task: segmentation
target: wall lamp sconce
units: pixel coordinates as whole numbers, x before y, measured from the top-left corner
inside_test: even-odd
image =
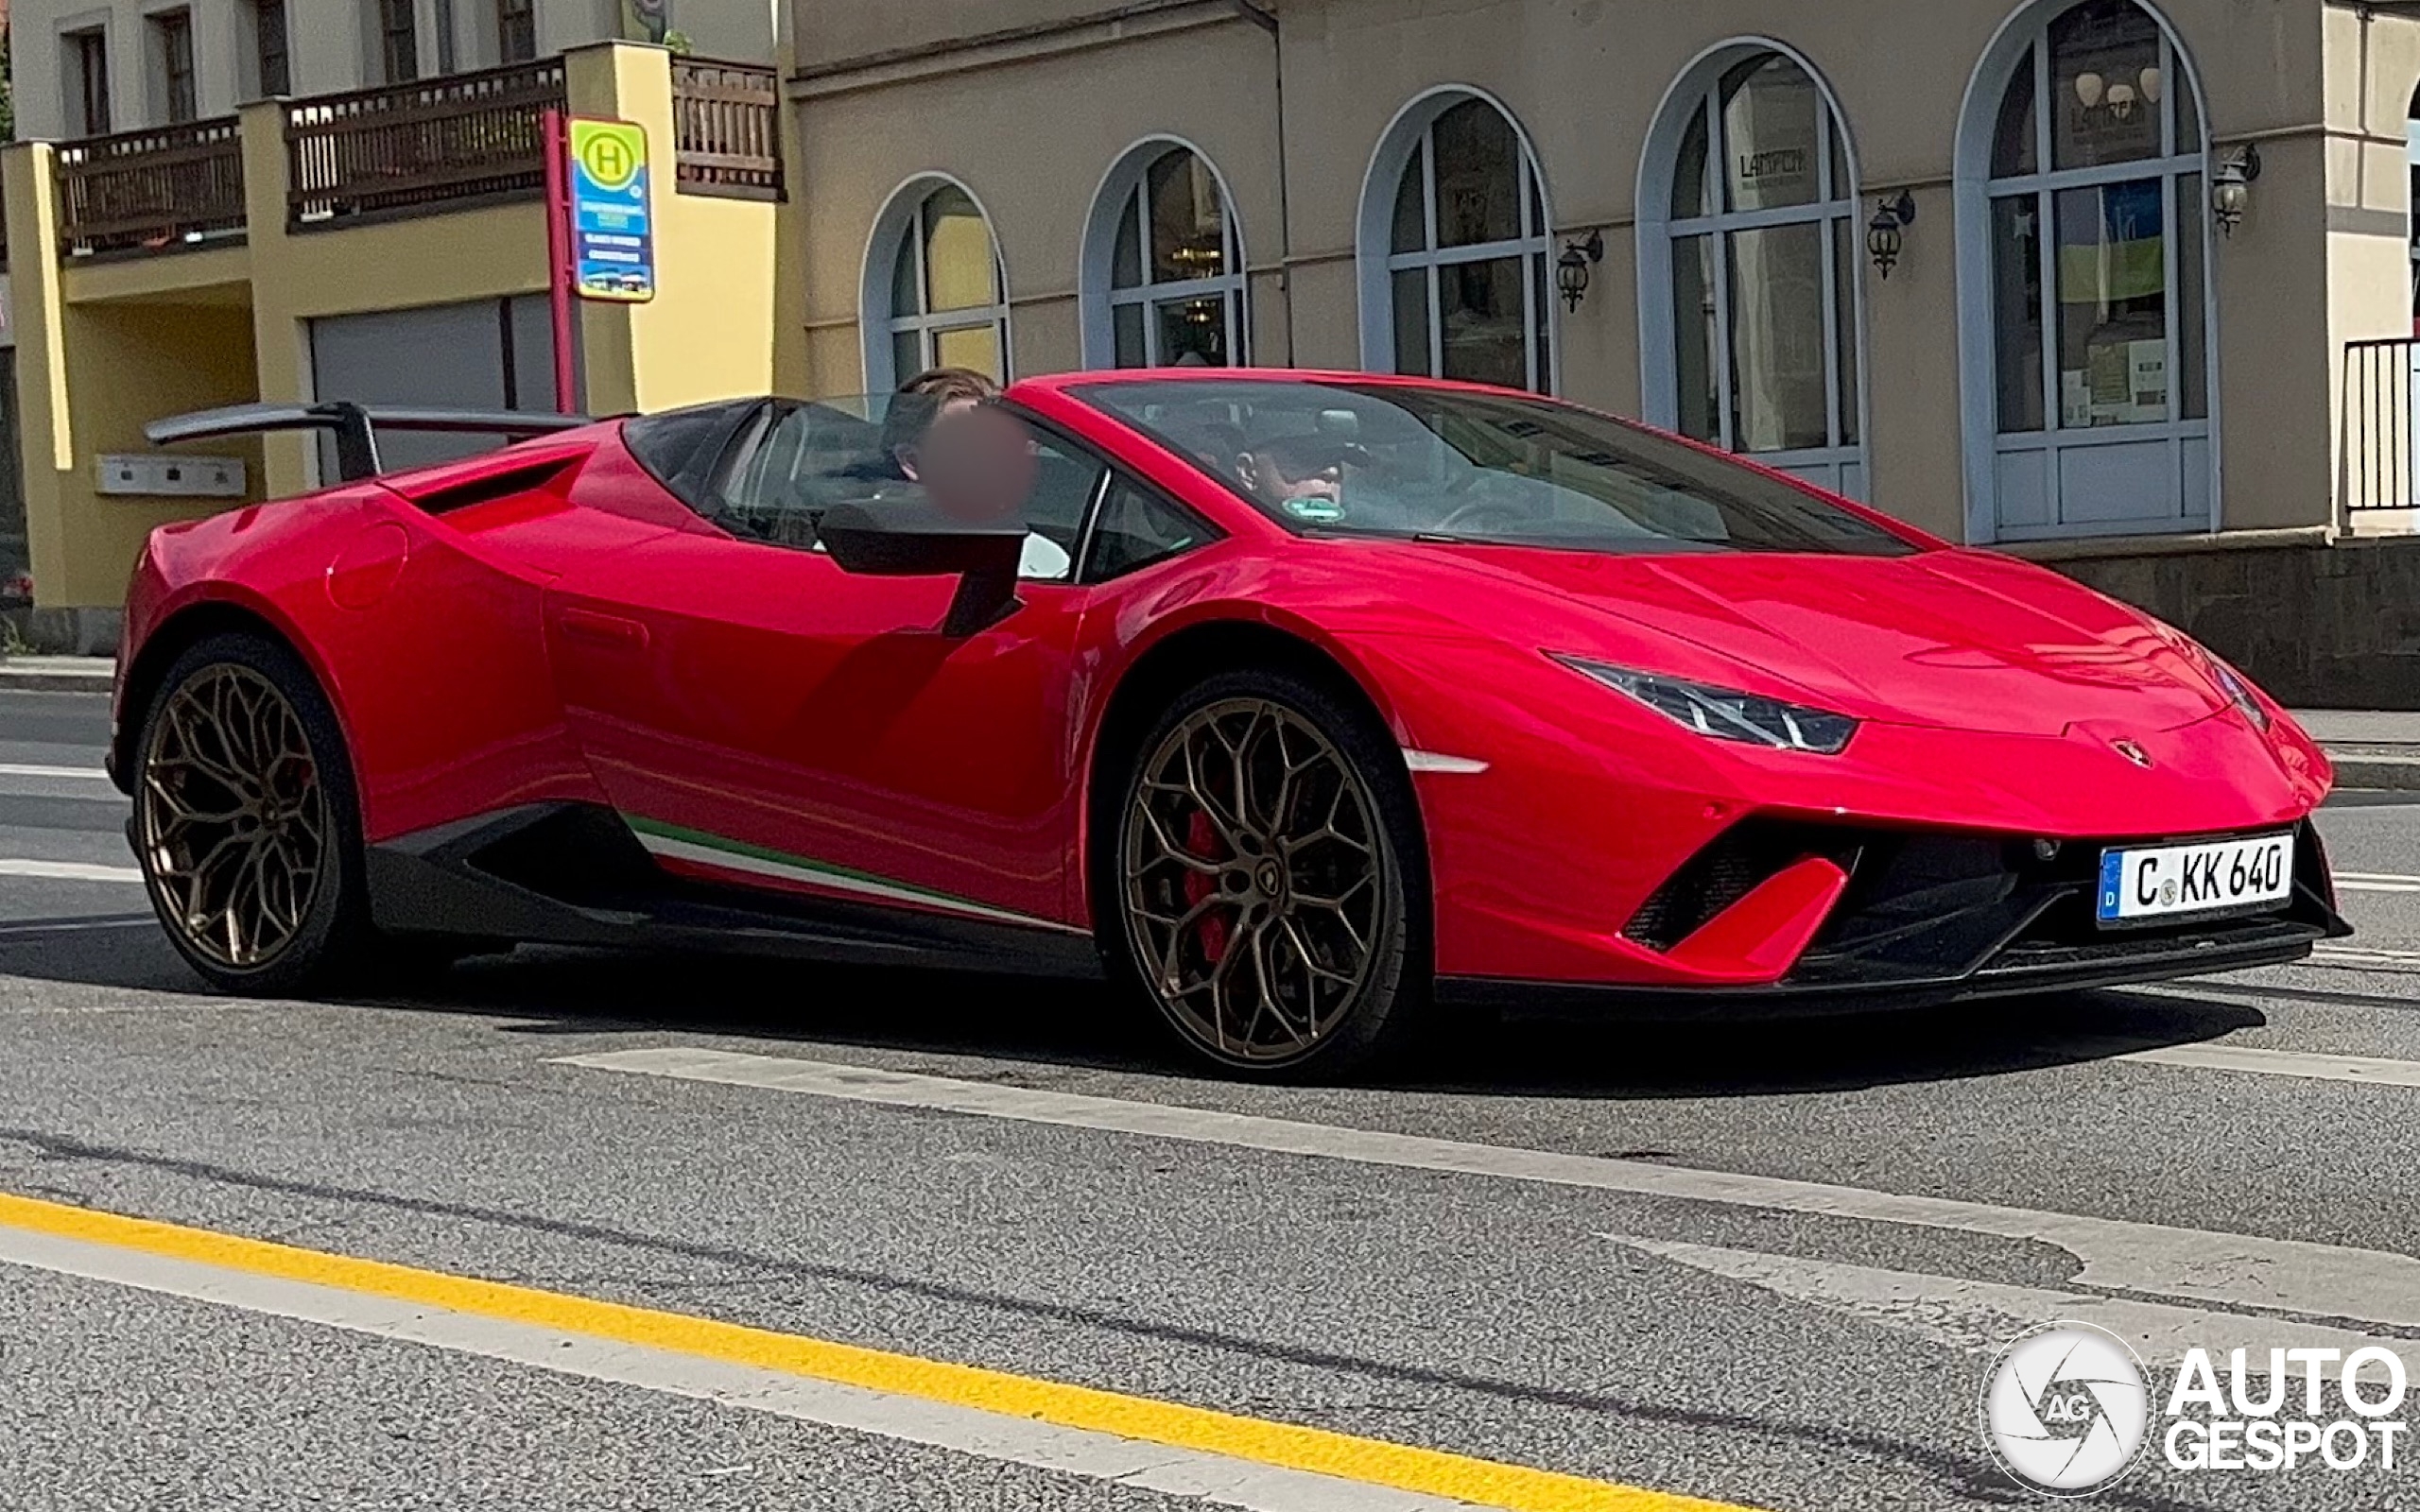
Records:
[[[2250,202],[2250,183],[2260,176],[2261,161],[2257,144],[2245,144],[2239,146],[2221,149],[2214,167],[2211,191],[2212,213],[2223,233],[2230,237],[2244,216]]]
[[[1585,242],[1572,241],[1565,243],[1557,264],[1556,282],[1567,311],[1576,313],[1591,284],[1593,266],[1601,262],[1604,254],[1604,243],[1600,230],[1593,230]]]
[[[1867,246],[1870,257],[1881,276],[1886,280],[1900,258],[1904,243],[1903,230],[1916,219],[1916,204],[1910,190],[1902,188],[1895,199],[1879,201],[1874,217],[1867,230]]]

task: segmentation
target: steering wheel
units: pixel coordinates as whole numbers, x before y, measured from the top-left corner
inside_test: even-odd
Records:
[[[1500,517],[1516,523],[1527,516],[1529,511],[1519,505],[1502,499],[1482,497],[1461,505],[1451,511],[1431,528],[1438,534],[1457,534],[1461,526],[1492,517]]]

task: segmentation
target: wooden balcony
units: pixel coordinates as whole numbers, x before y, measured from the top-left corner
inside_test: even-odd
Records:
[[[565,106],[564,63],[554,59],[295,101],[285,111],[289,230],[330,229],[369,219],[432,214],[542,196],[545,184],[544,111]]]
[[[761,200],[779,200],[785,193],[779,142],[780,99],[776,71],[770,67],[675,58],[672,63],[676,181],[680,193]]]
[[[241,145],[235,118],[224,117],[60,143],[56,157],[60,256],[66,258],[175,250],[241,234],[247,226]]]

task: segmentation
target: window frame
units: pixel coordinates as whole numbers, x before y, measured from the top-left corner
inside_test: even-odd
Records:
[[[291,33],[285,0],[250,0],[244,9],[251,30],[253,98],[289,97],[293,91]]]
[[[1168,302],[1213,298],[1220,300],[1229,368],[1251,365],[1249,276],[1240,224],[1226,178],[1208,155],[1190,143],[1171,137],[1154,137],[1129,148],[1104,180],[1088,226],[1080,271],[1084,367],[1102,369],[1119,369],[1115,324],[1120,310],[1139,306],[1143,312],[1144,367],[1165,366],[1155,308]],[[1206,172],[1218,195],[1221,214],[1224,272],[1212,276],[1184,280],[1154,281],[1150,190],[1151,171],[1172,154],[1184,154]],[[1115,280],[1122,249],[1125,214],[1134,209],[1140,284],[1121,289]]]
[[[1553,396],[1561,387],[1561,325],[1553,285],[1554,221],[1543,164],[1518,116],[1495,95],[1471,86],[1446,85],[1428,90],[1406,105],[1384,135],[1364,182],[1357,242],[1361,310],[1361,365],[1366,370],[1450,381],[1444,377],[1440,269],[1458,265],[1520,258],[1524,286],[1523,333],[1527,388],[1531,393]],[[1438,246],[1435,131],[1438,121],[1458,106],[1474,102],[1496,112],[1516,146],[1521,233],[1510,240],[1446,248]],[[1425,271],[1427,301],[1427,364],[1425,369],[1406,370],[1395,344],[1394,275],[1407,271]],[[1405,180],[1416,164],[1422,173],[1424,247],[1416,251],[1397,252],[1392,246],[1393,210]]]
[[[896,337],[913,333],[917,340],[921,372],[936,365],[936,339],[942,332],[992,327],[1001,370],[992,375],[1004,388],[1014,377],[1008,273],[994,220],[982,201],[962,183],[945,176],[925,175],[895,191],[877,225],[861,275],[861,322],[864,374],[869,390],[888,390],[914,374],[895,371]],[[930,309],[929,269],[926,266],[927,213],[934,197],[953,188],[973,205],[985,232],[993,259],[994,302],[936,313]],[[894,272],[904,247],[911,247],[916,268],[917,313],[902,316],[893,304]]]
[[[1959,319],[1968,540],[1979,543],[2221,530],[2222,486],[2217,241],[2206,203],[2215,160],[2207,104],[2192,57],[2161,9],[2144,0],[2126,0],[2157,32],[2162,77],[2160,146],[2156,155],[2083,167],[2055,167],[2049,104],[2059,93],[2050,66],[2050,30],[2086,0],[2038,0],[2006,22],[1979,67],[1962,112],[1954,184],[1961,285]],[[2152,180],[2160,185],[2168,417],[2163,421],[2076,427],[2061,425],[2056,202],[2063,193]],[[2036,218],[2043,421],[2040,430],[2004,431],[1999,417],[1999,373],[2004,333],[1995,301],[1997,249],[1992,229],[1996,204],[2023,200]],[[2175,511],[2119,515],[2070,514],[2075,496],[2092,497],[2093,486],[2067,487],[2070,466],[2094,466],[2099,450],[2134,445],[2166,450],[2161,478]],[[2031,172],[1996,174],[1993,152],[2005,103],[2030,64],[2033,84]],[[2187,318],[2199,320],[2203,416],[2183,418]],[[2201,309],[2182,311],[2180,249],[2186,234],[2198,236]],[[2180,147],[2180,115],[2189,109],[2199,145]],[[2011,507],[2028,504],[2046,519],[2029,521]]]
[[[1098,491],[1085,521],[1080,540],[1072,582],[1078,587],[1098,587],[1182,558],[1226,539],[1227,533],[1171,491],[1132,470],[1111,461],[1105,487]],[[1200,534],[1200,540],[1162,556],[1113,572],[1097,572],[1093,559],[1099,523],[1114,490],[1125,486],[1188,522]]]
[[[1862,244],[1855,165],[1832,93],[1803,60],[1781,47],[1744,47],[1690,93],[1691,108],[1680,123],[1666,167],[1660,295],[1667,307],[1670,340],[1655,375],[1671,395],[1671,427],[1680,431],[1680,342],[1688,338],[1673,307],[1683,244],[1704,239],[1711,257],[1710,296],[1714,304],[1714,435],[1695,438],[1783,471],[1819,471],[1839,479],[1846,469],[1866,472],[1861,361],[1856,373],[1842,373],[1843,341],[1855,344],[1861,335],[1862,285],[1855,268]],[[1744,376],[1739,368],[1733,295],[1737,236],[1796,226],[1817,227],[1822,269],[1820,295],[1826,417],[1824,444],[1746,452],[1737,435]],[[1732,147],[1723,86],[1735,73],[1753,64],[1761,68],[1776,59],[1796,71],[1813,93],[1816,106],[1816,196],[1806,203],[1750,210],[1729,208],[1726,168]],[[1697,203],[1712,207],[1685,216],[1670,211],[1672,199],[1685,190],[1678,172],[1690,133],[1703,128],[1707,143]],[[1841,308],[1843,227],[1850,242],[1851,309]]]
[[[495,0],[493,14],[497,44],[498,64],[508,64],[534,60],[539,55],[538,25],[535,0]]]
[[[189,7],[177,7],[145,13],[145,21],[153,84],[158,93],[157,113],[161,124],[187,124],[199,118],[192,13]]]
[[[62,31],[60,35],[65,67],[62,79],[62,117],[72,117],[80,137],[105,136],[115,130],[111,85],[109,28],[105,23]]]
[[[417,0],[374,0],[376,26],[374,41],[382,82],[389,85],[414,82],[420,77]]]

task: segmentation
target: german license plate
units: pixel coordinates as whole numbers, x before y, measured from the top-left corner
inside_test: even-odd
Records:
[[[2118,925],[2166,917],[2256,911],[2285,901],[2290,896],[2293,866],[2293,835],[2281,833],[2188,844],[2109,849],[2102,851],[2096,917],[2103,925]]]

